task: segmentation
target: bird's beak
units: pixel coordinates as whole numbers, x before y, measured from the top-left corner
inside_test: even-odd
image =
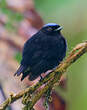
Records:
[[[59,31],[64,27],[61,26],[59,27],[57,27],[53,30],[55,31]]]
[[[62,30],[63,27],[61,26],[57,28],[57,31]]]

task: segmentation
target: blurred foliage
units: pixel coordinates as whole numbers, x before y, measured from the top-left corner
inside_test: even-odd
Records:
[[[6,28],[11,31],[16,31],[17,27],[14,26],[14,24],[16,24],[23,19],[23,15],[21,13],[12,11],[9,7],[8,9],[7,6],[6,0],[0,0],[0,13],[1,13],[5,14],[8,18],[8,20],[6,24],[5,25]],[[13,30],[13,28],[14,28],[14,29]]]
[[[87,40],[87,11],[86,13],[87,7],[87,0],[68,0],[35,0],[35,4],[36,8],[39,12],[45,21],[46,23],[51,22],[55,22],[63,26],[64,27],[63,31],[63,35],[66,37],[68,44],[68,52],[77,44],[86,40]],[[65,96],[68,105],[67,108],[69,110],[86,110],[87,108],[87,54],[86,54],[80,58],[77,62],[70,67],[67,73],[68,79],[68,83],[67,90],[64,96]]]
[[[6,6],[6,0],[0,0],[0,4],[1,8],[5,8]]]
[[[22,58],[21,53],[19,52],[17,52],[14,58],[18,61],[19,64]]]

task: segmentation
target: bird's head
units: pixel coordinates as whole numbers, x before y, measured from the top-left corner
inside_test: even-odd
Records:
[[[48,33],[54,32],[58,32],[59,30],[59,33],[62,28],[63,27],[55,23],[49,23],[47,24],[46,24],[43,26],[41,30]]]

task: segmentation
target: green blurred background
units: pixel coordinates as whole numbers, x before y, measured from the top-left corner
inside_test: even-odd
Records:
[[[77,44],[86,40],[87,40],[87,0],[35,0],[35,4],[36,8],[42,16],[43,18],[46,23],[51,22],[55,22],[63,26],[63,34],[66,38],[68,43],[68,52]],[[87,54],[83,55],[78,61],[69,68],[67,72],[68,79],[68,83],[67,90],[65,94],[65,100],[66,98],[68,105],[69,103],[68,110],[87,110]]]

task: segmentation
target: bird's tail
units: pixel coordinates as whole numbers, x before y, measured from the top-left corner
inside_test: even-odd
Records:
[[[25,71],[26,67],[25,67],[22,65],[20,65],[20,66],[17,70],[14,75],[15,77],[17,75],[18,76]]]

